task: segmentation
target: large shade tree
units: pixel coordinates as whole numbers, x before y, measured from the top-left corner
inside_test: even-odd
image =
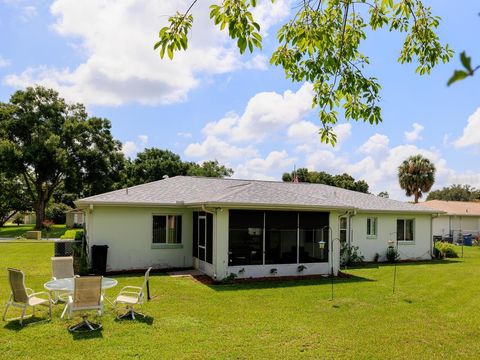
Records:
[[[278,47],[270,57],[271,64],[282,67],[287,78],[297,82],[310,81],[314,87],[312,106],[317,109],[321,125],[320,132],[322,142],[335,144],[336,138],[332,126],[337,123],[339,110],[345,119],[376,124],[382,120],[380,105],[380,84],[368,67],[370,61],[368,55],[362,52],[362,46],[371,32],[383,29],[404,34],[398,58],[399,63],[416,63],[416,73],[421,75],[429,73],[439,62],[448,62],[454,53],[447,45],[443,45],[435,32],[441,21],[421,0],[300,0],[293,3],[294,13],[277,32]],[[210,16],[214,24],[224,31],[235,41],[240,53],[262,47],[261,27],[251,13],[257,5],[257,0],[223,0],[210,6]],[[191,0],[189,7],[169,18],[169,25],[160,30],[159,39],[154,46],[162,58],[166,55],[171,59],[176,51],[188,49],[188,36],[193,24],[191,10],[198,0]]]
[[[45,214],[45,208],[55,190],[62,185],[65,190],[81,195],[88,195],[110,189],[115,179],[117,170],[122,164],[121,144],[112,137],[110,130],[111,124],[107,119],[89,118],[83,105],[66,103],[56,91],[42,87],[30,87],[25,90],[15,92],[8,103],[0,103],[0,171],[10,178],[20,177],[24,183],[29,201],[36,213],[36,227],[41,229]]]
[[[334,175],[321,171],[320,172],[314,171],[310,171],[306,168],[300,168],[290,173],[284,173],[282,176],[282,181],[287,182],[296,181],[301,182],[316,183],[338,187],[359,192],[368,193],[369,191],[369,185],[363,180],[356,180],[350,175],[346,173]]]
[[[430,191],[435,181],[435,174],[436,170],[434,164],[428,159],[419,154],[410,157],[402,162],[398,169],[398,175],[400,187],[404,190],[407,196],[414,196],[414,202],[418,203],[419,198],[423,197],[423,193]]]
[[[233,175],[233,170],[222,165],[216,160],[212,161],[206,161],[201,164],[190,162],[183,162],[179,155],[169,150],[156,148],[148,148],[143,151],[138,153],[136,158],[127,163],[123,176],[122,186],[131,186],[159,180],[165,177],[171,177],[180,175],[204,176],[209,177],[227,177]]]
[[[8,177],[4,174],[0,173],[0,182],[1,186],[0,193],[0,227],[4,225],[9,220],[19,211],[25,211],[30,209],[30,205],[29,200],[26,196],[24,183],[20,177]]]
[[[480,190],[468,185],[455,184],[448,187],[444,187],[441,189],[429,192],[426,200],[435,200],[458,201],[478,201],[480,198]]]

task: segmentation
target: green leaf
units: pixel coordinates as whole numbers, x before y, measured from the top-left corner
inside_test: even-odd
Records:
[[[169,46],[167,49],[167,54],[171,61],[173,58],[173,51],[172,46]]]
[[[460,59],[462,64],[467,71],[471,74],[473,71],[472,67],[471,66],[471,57],[466,56],[466,54],[464,50],[460,55]]]
[[[462,70],[456,70],[452,76],[448,81],[447,85],[449,86],[453,83],[457,81],[465,79],[469,74],[466,72]]]

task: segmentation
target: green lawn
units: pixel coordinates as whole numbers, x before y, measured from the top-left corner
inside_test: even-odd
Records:
[[[20,225],[20,226],[13,224],[7,224],[0,228],[0,238],[13,238],[20,237],[24,236],[25,232],[29,231],[34,230],[34,225]],[[42,238],[58,238],[65,233],[66,229],[66,225],[53,225],[51,231],[47,233],[45,230],[42,230]]]
[[[153,299],[143,309],[151,318],[146,321],[116,321],[112,309],[108,308],[102,320],[104,328],[99,335],[85,338],[73,336],[66,329],[74,321],[64,321],[59,318],[63,306],[55,305],[53,321],[19,327],[17,321],[0,325],[0,352],[2,359],[75,359],[84,357],[94,359],[179,359],[257,359],[268,358],[377,359],[396,358],[407,359],[444,358],[448,359],[477,358],[480,353],[480,283],[478,276],[480,269],[480,248],[466,248],[464,259],[414,264],[398,265],[397,292],[392,296],[393,265],[372,266],[347,271],[355,277],[336,281],[334,301],[330,301],[330,284],[328,280],[313,280],[208,286],[183,278],[173,278],[163,275],[153,275],[151,281]],[[53,244],[0,243],[0,301],[6,301],[8,293],[5,267],[12,266],[22,268],[27,275],[27,285],[40,291],[50,275],[50,259],[53,249]],[[112,297],[124,284],[139,285],[143,281],[139,275],[117,277],[120,285],[106,293]]]

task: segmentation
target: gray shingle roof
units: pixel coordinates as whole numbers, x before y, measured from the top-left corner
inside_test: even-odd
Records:
[[[356,210],[374,212],[401,212],[424,213],[437,213],[438,210],[415,206],[411,204],[394,200],[320,184],[296,183],[250,180],[225,179],[183,176],[178,176],[128,188],[98,195],[78,200],[76,204],[80,206],[95,205],[162,205],[164,206],[189,205],[251,206],[288,207]]]

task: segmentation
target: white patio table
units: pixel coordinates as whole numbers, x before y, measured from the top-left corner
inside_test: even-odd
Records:
[[[48,281],[44,284],[44,288],[50,292],[59,291],[63,291],[74,292],[74,278],[65,278],[63,279],[57,279]],[[102,279],[102,291],[115,287],[119,283],[116,279],[104,277]],[[112,306],[112,302],[105,296],[104,297]],[[62,314],[62,318],[63,316],[65,314]]]

